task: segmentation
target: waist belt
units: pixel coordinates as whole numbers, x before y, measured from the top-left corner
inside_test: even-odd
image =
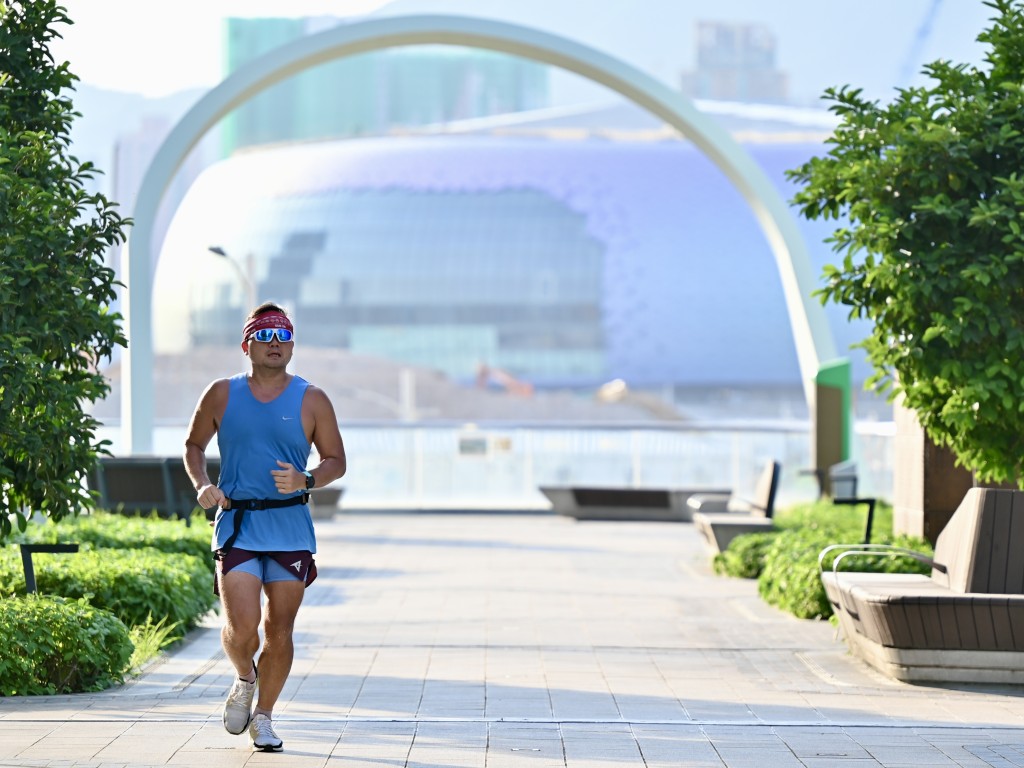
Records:
[[[234,511],[233,520],[233,529],[232,533],[223,546],[215,552],[215,559],[222,560],[231,550],[240,532],[245,511],[274,509],[307,504],[310,498],[309,492],[304,492],[300,495],[284,499],[229,499],[230,505],[226,509]]]
[[[305,504],[309,503],[310,495],[308,492],[303,492],[301,495],[284,499],[245,499],[241,500],[229,499],[230,504],[226,509],[233,510],[262,510],[287,507]]]

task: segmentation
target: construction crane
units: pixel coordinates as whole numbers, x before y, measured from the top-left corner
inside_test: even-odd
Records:
[[[931,35],[934,21],[942,5],[943,0],[932,0],[928,9],[918,28],[905,57],[899,81],[901,87],[908,87],[915,76],[919,73],[922,62],[919,60]]]

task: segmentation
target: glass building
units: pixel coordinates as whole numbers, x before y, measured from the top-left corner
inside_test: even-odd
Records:
[[[225,158],[243,147],[287,141],[377,135],[393,130],[540,108],[549,102],[548,67],[529,60],[488,51],[451,46],[425,45],[377,51],[343,58],[300,73],[260,93],[232,112],[222,123],[221,138]],[[337,17],[303,18],[232,18],[226,22],[226,75],[264,53],[302,37],[342,23]]]
[[[798,386],[801,375],[774,257],[747,205],[719,171],[689,143],[675,139],[635,141],[481,135],[398,137],[307,143],[243,152],[206,170],[194,184],[170,227],[156,275],[156,340],[158,354],[180,354],[192,346],[236,344],[250,283],[259,299],[276,299],[291,309],[304,344],[347,350],[436,369],[459,381],[471,380],[484,364],[541,387],[596,387],[617,377],[643,388],[718,386]],[[784,173],[823,149],[818,142],[751,143],[747,149],[788,197]],[[865,333],[839,306],[826,308],[841,355]],[[817,273],[833,256],[822,242],[829,227],[802,222]],[[208,252],[213,244],[224,248],[237,270]],[[854,355],[856,381],[866,378],[867,366]]]

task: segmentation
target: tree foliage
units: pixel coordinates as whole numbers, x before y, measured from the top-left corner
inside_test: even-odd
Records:
[[[110,388],[98,370],[101,360],[110,357],[116,345],[125,345],[118,315],[110,310],[116,287],[113,271],[104,265],[104,250],[124,240],[125,221],[102,195],[88,193],[84,184],[96,171],[69,154],[69,128],[75,114],[68,92],[76,80],[65,63],[56,63],[49,50],[57,25],[71,22],[54,0],[0,1],[0,540],[11,532],[13,517],[23,529],[26,515],[37,510],[57,520],[92,503],[81,481],[105,446],[95,438],[96,421],[84,411],[85,404],[103,397]]]
[[[843,262],[826,268],[822,300],[849,305],[851,317],[867,317],[874,323],[870,336],[862,342],[875,371],[868,384],[895,397],[901,394],[932,440],[951,449],[962,464],[987,482],[1024,481],[1024,119],[1024,4],[1019,0],[993,0],[991,25],[977,39],[987,45],[984,69],[940,60],[923,68],[930,85],[900,90],[887,106],[864,99],[861,89],[847,87],[826,90],[825,97],[840,120],[826,156],[812,159],[788,175],[804,186],[794,199],[805,217],[842,220],[829,240]]]

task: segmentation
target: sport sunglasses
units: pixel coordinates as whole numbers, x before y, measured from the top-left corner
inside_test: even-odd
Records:
[[[276,336],[279,342],[289,342],[294,340],[294,335],[292,331],[282,328],[265,328],[253,332],[250,338],[256,341],[267,343],[271,341]]]

